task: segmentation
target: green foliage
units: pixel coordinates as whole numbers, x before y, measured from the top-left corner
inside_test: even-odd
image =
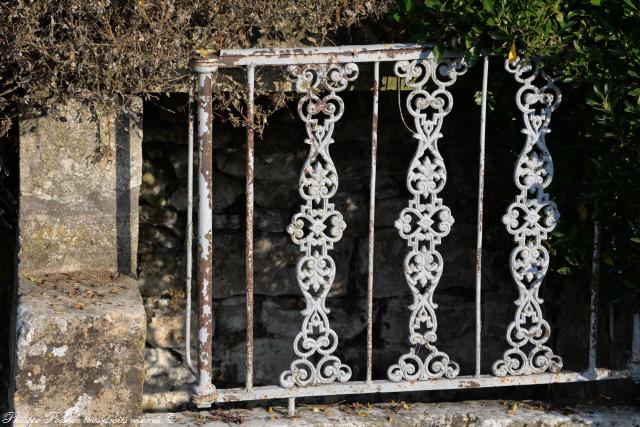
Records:
[[[573,199],[577,206],[576,212],[566,215],[551,243],[557,259],[564,259],[563,263],[556,263],[556,272],[562,275],[589,274],[593,221],[600,221],[603,227],[602,259],[604,291],[610,300],[640,296],[640,6],[640,2],[632,0],[402,0],[392,17],[418,42],[436,42],[436,53],[448,49],[464,51],[472,63],[483,52],[506,58],[514,42],[519,56],[538,57],[544,67],[562,78],[562,89],[565,95],[562,114],[569,116],[572,128],[568,139],[552,142],[556,155],[561,152],[574,167],[574,187],[564,189],[559,181],[554,184],[554,194]],[[561,142],[566,150],[557,150]],[[494,73],[492,79],[501,78]]]

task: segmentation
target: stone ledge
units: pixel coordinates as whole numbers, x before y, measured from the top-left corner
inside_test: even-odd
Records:
[[[468,401],[452,403],[430,403],[357,405],[303,406],[297,408],[295,417],[289,418],[286,414],[286,408],[280,407],[269,409],[236,410],[145,414],[143,418],[147,423],[156,422],[168,425],[197,425],[203,427],[215,427],[232,425],[255,426],[345,426],[353,427],[368,426],[443,426],[447,427],[468,426],[498,426],[502,427],[547,426],[640,426],[640,408],[628,406],[566,406],[549,409],[545,406],[532,402],[498,401]]]
[[[144,347],[146,326],[144,309],[136,281],[132,278],[113,273],[52,274],[20,279],[16,309],[16,328],[13,395],[14,409],[18,415],[41,416],[53,412],[75,418],[86,416],[136,416],[141,413],[143,378]]]

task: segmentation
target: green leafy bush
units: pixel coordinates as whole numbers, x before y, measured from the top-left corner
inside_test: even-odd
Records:
[[[603,228],[602,252],[604,293],[610,300],[634,298],[637,305],[640,293],[640,3],[636,0],[445,0],[401,0],[392,16],[418,42],[436,42],[436,53],[449,49],[464,51],[472,63],[482,52],[506,58],[511,48],[526,58],[539,57],[544,67],[562,78],[562,90],[571,100],[571,104],[564,103],[562,115],[568,115],[573,126],[571,138],[552,142],[556,151],[562,143],[561,153],[574,158],[575,170],[566,172],[580,175],[568,180],[577,187],[559,189],[577,200],[577,210],[562,222],[551,243],[563,263],[556,262],[556,271],[561,274],[588,274],[590,267],[592,229],[591,221],[600,221]]]

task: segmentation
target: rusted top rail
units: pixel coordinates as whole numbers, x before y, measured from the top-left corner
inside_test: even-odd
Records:
[[[218,55],[193,54],[192,63],[193,71],[200,72],[211,71],[219,67],[238,67],[251,65],[264,66],[270,66],[300,64],[322,64],[341,63],[382,62],[434,58],[433,45],[401,43],[397,44],[359,45],[328,47],[274,48],[240,49],[227,49],[219,51]],[[462,53],[444,52],[444,58],[450,58],[463,57]]]

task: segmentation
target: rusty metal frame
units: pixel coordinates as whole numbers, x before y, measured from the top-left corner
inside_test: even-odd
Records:
[[[213,403],[273,399],[288,399],[289,414],[294,415],[295,399],[299,397],[476,388],[561,383],[636,378],[640,378],[640,313],[634,317],[634,339],[629,369],[614,370],[596,368],[597,280],[593,283],[591,325],[592,331],[589,349],[589,369],[584,372],[563,372],[501,377],[482,374],[480,369],[481,331],[481,280],[485,134],[486,130],[486,106],[489,57],[483,57],[482,103],[481,107],[478,203],[478,224],[476,254],[476,308],[475,371],[474,375],[416,381],[373,380],[372,376],[373,328],[373,279],[378,118],[378,93],[380,85],[380,62],[435,61],[435,56],[431,46],[414,44],[386,44],[379,45],[312,48],[236,49],[219,51],[216,55],[193,55],[190,67],[196,78],[197,138],[199,151],[198,190],[199,207],[198,212],[198,383],[191,398],[198,407],[210,407]],[[254,134],[253,130],[255,71],[257,66],[277,66],[306,65],[321,66],[373,62],[373,73],[369,221],[368,233],[367,320],[366,381],[352,381],[295,387],[267,386],[255,387],[253,383],[253,272]],[[218,68],[246,67],[247,77],[246,249],[246,266],[247,372],[245,388],[216,389],[212,381],[212,305],[213,233],[212,224],[213,178],[212,88]],[[461,59],[461,54],[446,52],[442,59]],[[191,277],[188,273],[187,287],[191,287]],[[188,134],[193,137],[191,126]]]
[[[374,260],[375,232],[375,198],[377,166],[378,124],[378,114],[379,92],[380,79],[379,62],[374,62],[373,81],[373,87],[372,91],[373,95],[371,140],[370,193],[368,236],[368,264],[367,287],[367,342],[366,383],[372,383],[373,335],[373,290],[374,274],[373,270]]]
[[[255,387],[250,391],[242,388],[226,389],[217,390],[209,400],[193,400],[201,407],[209,406],[213,403],[276,399],[286,399],[318,396],[364,394],[392,393],[412,391],[424,391],[485,388],[512,386],[534,385],[627,379],[631,378],[631,370],[617,370],[599,369],[595,371],[548,373],[535,375],[498,377],[490,375],[474,376],[460,376],[453,379],[443,379],[420,381],[395,382],[386,380],[375,380],[370,383],[363,381],[354,381],[296,388],[285,388],[277,386],[269,386]]]
[[[212,380],[212,353],[213,315],[212,311],[213,267],[213,226],[212,221],[213,199],[213,174],[212,123],[212,90],[214,68],[197,74],[197,137],[199,150],[198,179],[198,326],[198,384],[195,389],[195,395],[202,397],[211,396],[215,389]]]
[[[265,66],[318,64],[332,64],[373,62],[385,62],[436,58],[431,45],[401,43],[397,44],[363,45],[328,47],[241,49],[222,50],[216,55],[206,56],[198,55],[192,56],[192,70],[196,72],[210,72],[224,67]],[[446,51],[442,58],[457,58],[461,57],[460,53]]]

